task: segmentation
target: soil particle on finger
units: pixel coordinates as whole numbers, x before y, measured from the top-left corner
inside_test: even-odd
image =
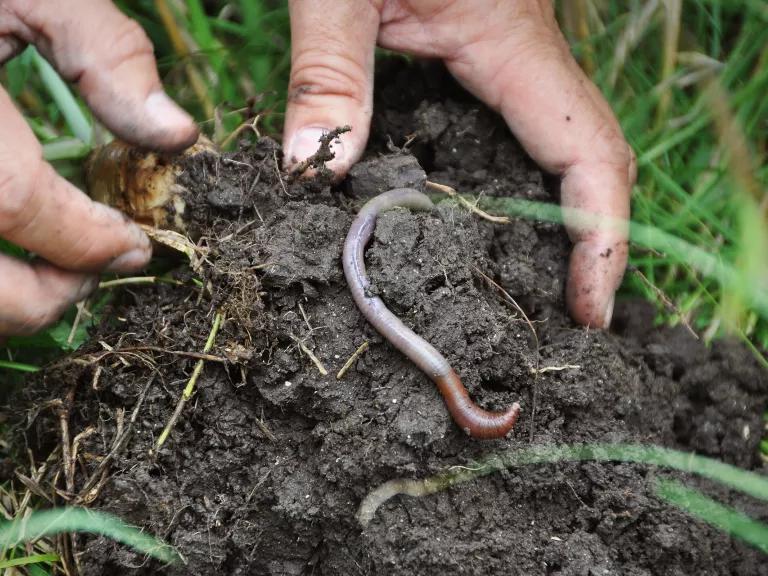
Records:
[[[457,466],[469,468],[498,451],[561,444],[624,442],[654,444],[714,457],[750,470],[764,471],[757,452],[768,391],[768,378],[744,348],[726,341],[708,348],[681,329],[655,328],[653,310],[643,302],[617,302],[612,333],[576,327],[566,315],[563,297],[569,242],[560,226],[515,220],[508,226],[491,225],[448,199],[428,214],[396,209],[381,216],[365,258],[373,289],[402,320],[449,358],[477,404],[494,411],[521,402],[521,419],[509,439],[473,441],[455,426],[432,382],[366,324],[345,286],[339,256],[354,213],[368,197],[392,186],[422,186],[426,178],[469,194],[557,201],[557,187],[535,167],[496,116],[454,85],[439,66],[390,62],[381,67],[369,153],[346,183],[288,181],[279,174],[279,147],[267,138],[230,155],[199,158],[183,172],[197,237],[206,251],[205,281],[213,290],[203,292],[181,265],[175,283],[131,287],[112,306],[111,314],[73,358],[48,368],[13,401],[20,418],[19,435],[40,463],[60,442],[60,419],[45,403],[75,391],[68,418],[72,437],[92,425],[97,431],[82,441],[74,491],[82,488],[115,439],[148,383],[130,441],[116,456],[91,507],[110,512],[171,542],[186,559],[182,565],[164,566],[100,537],[80,538],[78,552],[82,574],[468,574],[630,575],[681,574],[768,574],[763,555],[655,497],[657,478],[676,478],[760,520],[768,518],[766,506],[693,477],[636,464],[581,462],[515,467],[420,498],[397,496],[381,506],[365,529],[354,518],[360,502],[374,488],[393,478],[423,479]],[[209,353],[226,361],[207,361],[195,393],[159,454],[149,455],[198,360],[169,352],[202,352],[217,309],[227,316]],[[40,482],[63,489],[60,464],[54,464]],[[334,375],[365,341],[370,344],[340,380]],[[526,314],[530,323],[483,274],[501,286]]]

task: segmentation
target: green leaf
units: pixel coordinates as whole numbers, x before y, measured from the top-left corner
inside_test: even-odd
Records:
[[[49,553],[47,554],[41,554],[26,556],[5,560],[0,560],[0,568],[6,568],[31,565],[33,564],[58,562],[60,559],[58,555],[54,553]]]
[[[34,64],[42,81],[61,112],[72,134],[89,147],[92,143],[92,125],[67,85],[49,63],[34,48],[30,48]]]
[[[102,535],[164,562],[175,562],[181,559],[176,550],[159,539],[125,523],[115,516],[83,508],[72,507],[36,511],[22,519],[0,523],[0,549],[16,547],[25,542],[33,542],[43,537],[70,532],[82,532]]]

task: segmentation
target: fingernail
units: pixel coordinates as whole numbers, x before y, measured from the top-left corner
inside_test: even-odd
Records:
[[[78,290],[76,297],[76,302],[80,302],[86,298],[97,288],[98,284],[98,277],[92,276],[86,279],[83,283]]]
[[[123,254],[114,259],[105,269],[105,271],[112,272],[130,272],[141,268],[147,264],[151,257],[151,249],[145,248],[137,248]]]
[[[605,311],[604,316],[603,328],[605,329],[609,328],[611,323],[614,310],[615,300],[615,292],[611,297],[608,303]]]
[[[306,127],[296,132],[286,148],[285,162],[288,167],[296,163],[304,160],[318,151],[321,137],[328,133],[331,130],[321,127]],[[331,146],[331,150],[335,155],[333,162],[337,163],[344,158],[345,150],[344,143],[338,138],[332,141]]]
[[[193,123],[191,116],[187,113],[162,91],[158,91],[150,94],[145,101],[145,112],[149,118],[155,125],[156,130],[161,131],[176,131],[187,128]]]
[[[130,225],[133,234],[137,241],[138,247],[143,250],[149,250],[151,247],[151,241],[147,235],[139,226],[132,222]]]

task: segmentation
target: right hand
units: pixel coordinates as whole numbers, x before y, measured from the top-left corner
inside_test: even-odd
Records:
[[[292,68],[284,135],[285,156],[289,163],[302,160],[317,149],[319,135],[337,126],[352,125],[352,133],[344,134],[334,147],[337,157],[327,166],[341,176],[359,159],[365,148],[372,113],[374,46],[441,60],[464,87],[499,113],[533,159],[546,170],[561,176],[561,205],[593,213],[604,222],[629,219],[630,194],[635,178],[635,158],[607,102],[578,66],[556,22],[551,0],[383,0],[353,1],[325,0],[289,0],[292,40]],[[616,292],[628,261],[627,226],[587,227],[567,216],[565,225],[575,245],[571,253],[566,298],[573,319],[582,324],[602,329],[610,324]]]

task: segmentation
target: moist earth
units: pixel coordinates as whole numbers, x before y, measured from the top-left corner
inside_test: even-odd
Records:
[[[181,178],[188,189],[192,233],[206,251],[203,289],[182,261],[171,274],[174,283],[127,286],[113,302],[87,344],[31,381],[13,405],[19,413],[19,433],[39,464],[54,452],[40,485],[59,488],[58,505],[81,491],[123,428],[133,434],[114,454],[102,484],[84,500],[166,539],[181,552],[186,562],[168,567],[103,538],[79,536],[75,551],[82,574],[364,574],[524,574],[595,575],[768,574],[764,555],[657,498],[654,489],[658,478],[675,478],[758,519],[768,520],[765,506],[694,477],[637,464],[582,462],[515,467],[421,497],[396,496],[381,506],[364,529],[356,519],[357,508],[369,491],[394,478],[424,479],[454,467],[470,467],[498,452],[556,445],[590,443],[643,443],[694,452],[765,473],[758,449],[768,394],[768,378],[745,348],[727,340],[706,347],[683,327],[658,328],[649,304],[619,300],[610,333],[577,327],[566,315],[563,292],[570,241],[559,225],[520,220],[495,225],[434,192],[438,208],[429,214],[397,209],[381,216],[365,259],[373,288],[403,321],[444,353],[480,406],[501,410],[517,400],[523,408],[515,431],[505,439],[481,442],[467,437],[452,421],[433,383],[371,328],[353,304],[340,268],[341,247],[355,212],[369,196],[397,186],[424,188],[427,179],[469,194],[557,202],[558,191],[523,152],[499,118],[450,81],[442,67],[391,60],[381,65],[370,146],[365,159],[341,185],[280,177],[281,149],[269,137],[242,143],[239,153],[190,159]],[[188,404],[159,453],[152,450],[198,360],[178,353],[201,353],[218,309],[226,318],[209,353],[225,361],[207,361]],[[80,441],[73,486],[66,486],[58,453],[61,406],[64,402],[71,438],[93,427]],[[339,380],[336,374],[363,342],[370,344]]]

